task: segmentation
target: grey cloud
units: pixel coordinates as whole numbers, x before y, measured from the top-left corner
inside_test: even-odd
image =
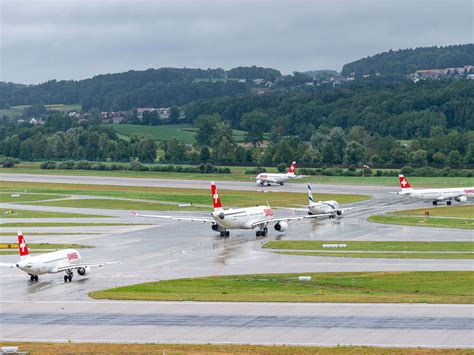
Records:
[[[27,83],[35,83],[53,79],[79,79],[102,73],[166,66],[181,67],[218,67],[229,68],[240,65],[259,65],[273,67],[289,73],[295,70],[320,69],[327,68],[340,70],[344,63],[390,49],[472,42],[472,4],[471,0],[437,1],[380,0],[334,1],[270,0],[162,1],[35,0],[1,0],[0,80]]]

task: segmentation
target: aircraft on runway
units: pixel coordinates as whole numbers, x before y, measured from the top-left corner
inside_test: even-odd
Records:
[[[78,275],[85,276],[89,274],[92,267],[101,267],[112,264],[118,264],[119,262],[82,263],[81,262],[81,257],[78,251],[74,249],[65,249],[43,254],[36,256],[30,256],[27,244],[23,235],[22,232],[18,232],[18,244],[20,257],[20,261],[14,264],[1,263],[0,266],[6,266],[12,268],[16,267],[21,270],[30,275],[31,281],[38,281],[38,275],[53,273],[65,272],[64,282],[71,282],[73,277],[73,271],[77,270]]]
[[[426,189],[413,189],[407,180],[401,173],[399,176],[401,190],[398,195],[413,197],[423,200],[431,200],[433,205],[437,205],[439,201],[440,202],[446,201],[446,205],[451,205],[453,200],[459,202],[465,202],[469,196],[469,195],[474,196],[474,187],[456,188],[448,188]]]
[[[269,224],[274,224],[274,229],[279,232],[284,232],[288,227],[288,221],[294,221],[309,218],[315,218],[323,216],[327,216],[327,214],[315,214],[307,216],[287,217],[274,217],[272,208],[269,206],[260,206],[244,208],[235,208],[224,209],[220,200],[217,189],[216,184],[211,181],[211,193],[213,201],[214,210],[211,214],[211,218],[201,217],[184,217],[160,215],[142,215],[132,211],[135,216],[160,218],[169,219],[180,221],[184,221],[208,223],[212,223],[211,227],[213,231],[220,232],[220,237],[229,237],[230,234],[229,229],[252,229],[259,228],[256,232],[257,237],[267,236]]]
[[[264,185],[269,186],[273,183],[275,184],[284,185],[284,183],[290,179],[298,179],[304,177],[303,175],[295,175],[295,171],[296,163],[297,162],[293,161],[287,173],[283,174],[284,173],[261,173],[257,175],[256,180],[257,185],[263,186]]]
[[[348,211],[353,208],[340,208],[339,203],[333,200],[321,201],[315,202],[310,184],[308,182],[307,186],[308,190],[308,205],[303,208],[284,208],[299,211],[307,211],[308,215],[327,215],[331,218],[335,218],[336,216],[340,216]]]

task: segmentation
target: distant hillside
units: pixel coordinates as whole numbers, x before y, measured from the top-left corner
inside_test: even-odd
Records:
[[[58,103],[69,104],[80,103],[85,111],[94,107],[100,110],[127,110],[138,107],[169,107],[175,105],[180,106],[191,101],[222,96],[232,96],[251,92],[248,84],[230,80],[226,81],[225,77],[251,79],[255,77],[274,78],[282,76],[277,69],[255,67],[235,67],[227,72],[222,69],[206,69],[170,68],[150,69],[143,71],[130,71],[122,73],[99,75],[89,79],[81,80],[58,81],[53,80],[37,85],[22,85],[0,82],[0,109],[16,105],[45,104],[54,104]]]
[[[353,62],[343,65],[342,74],[347,76],[352,73],[360,75],[379,73],[384,74],[407,74],[412,73],[417,70],[428,69],[437,69],[457,67],[461,67],[467,65],[474,65],[474,44],[466,44],[462,45],[454,45],[442,47],[421,47],[413,49],[404,49],[380,53],[370,57],[363,58]]]

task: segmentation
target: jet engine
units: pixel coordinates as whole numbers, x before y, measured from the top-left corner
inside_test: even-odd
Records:
[[[263,181],[258,179],[256,181],[257,186],[258,185],[263,185]]]
[[[454,199],[458,202],[464,202],[468,199],[467,198],[466,196],[459,196]]]
[[[282,221],[278,223],[276,223],[274,227],[276,231],[283,232],[287,230],[288,228],[288,224],[289,223]]]
[[[77,273],[81,276],[85,276],[89,274],[91,270],[90,266],[85,266],[87,267],[81,267],[77,269]]]
[[[343,214],[343,211],[341,210],[337,210],[336,213],[339,217],[340,216]]]

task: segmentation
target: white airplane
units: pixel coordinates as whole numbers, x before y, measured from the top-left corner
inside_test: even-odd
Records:
[[[289,208],[297,211],[307,211],[308,215],[326,215],[330,218],[335,218],[336,216],[340,216],[353,208],[340,208],[339,203],[333,200],[321,201],[315,202],[310,184],[308,184],[308,205],[303,208]]]
[[[273,183],[275,184],[284,185],[284,183],[290,179],[296,179],[304,177],[303,175],[295,175],[295,168],[297,162],[293,161],[287,173],[283,174],[284,173],[261,173],[256,177],[256,181],[257,185],[263,186],[264,185],[269,186]]]
[[[410,185],[404,175],[400,174],[399,177],[401,190],[398,195],[413,197],[417,198],[421,200],[431,200],[433,205],[437,205],[439,201],[440,202],[446,201],[446,205],[451,205],[453,200],[459,202],[465,202],[467,198],[474,195],[474,187],[456,188],[448,188],[426,189],[413,189]]]
[[[35,256],[30,256],[28,248],[25,239],[22,234],[22,232],[18,232],[18,241],[20,260],[16,264],[1,263],[0,266],[6,266],[12,268],[16,267],[21,270],[30,275],[30,281],[38,281],[38,275],[54,273],[65,272],[64,282],[71,282],[73,277],[73,271],[77,270],[78,275],[85,276],[89,274],[92,267],[101,267],[112,264],[117,264],[120,262],[81,263],[81,256],[77,250],[73,249],[65,249],[39,255]]]
[[[211,214],[211,218],[203,217],[186,217],[159,215],[146,215],[138,214],[134,211],[131,212],[136,216],[147,217],[151,217],[193,222],[212,223],[211,227],[213,231],[220,232],[220,237],[229,237],[230,234],[229,229],[252,229],[259,228],[256,232],[256,237],[261,237],[266,236],[269,224],[274,224],[274,229],[279,232],[283,232],[288,229],[288,221],[300,220],[308,218],[314,218],[322,216],[320,215],[290,217],[274,217],[272,208],[269,206],[260,206],[245,208],[235,208],[223,209],[215,183],[211,181],[211,191],[213,202],[214,210]]]

